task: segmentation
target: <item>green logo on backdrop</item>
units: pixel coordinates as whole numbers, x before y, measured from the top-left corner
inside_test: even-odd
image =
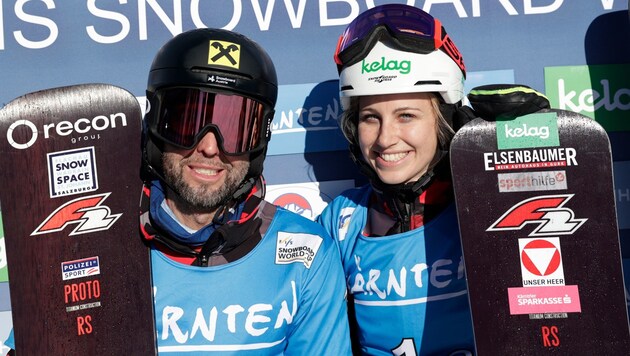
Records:
[[[608,131],[623,131],[630,130],[630,64],[620,65],[568,66],[558,67],[548,67],[544,69],[545,77],[546,95],[550,101],[552,107],[576,112],[594,119]]]
[[[0,215],[0,282],[7,282],[8,280],[8,272],[7,268],[6,255],[4,235],[3,228],[2,218]]]
[[[496,120],[496,130],[498,149],[514,149],[519,148],[542,147],[559,146],[559,140],[556,113],[550,112],[548,113],[541,113],[525,115],[511,120],[500,121]]]

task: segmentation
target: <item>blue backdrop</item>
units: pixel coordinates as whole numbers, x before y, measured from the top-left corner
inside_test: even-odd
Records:
[[[630,268],[630,60],[630,30],[627,1],[623,0],[497,0],[493,1],[465,0],[372,1],[366,0],[74,0],[17,0],[0,2],[0,108],[17,96],[37,90],[80,83],[99,82],[114,84],[129,90],[143,102],[147,75],[153,56],[162,44],[180,32],[197,27],[220,27],[240,32],[254,39],[267,49],[277,67],[281,86],[265,174],[269,187],[267,198],[312,218],[340,191],[363,181],[348,158],[345,143],[337,127],[336,118],[340,111],[337,95],[337,73],[332,58],[339,34],[357,14],[371,7],[389,2],[406,3],[423,9],[440,19],[463,55],[468,71],[466,90],[478,85],[501,82],[525,84],[547,94],[553,107],[578,111],[599,121],[609,133],[613,150],[618,214],[625,267]],[[0,236],[0,340],[4,340],[11,324],[4,241]]]

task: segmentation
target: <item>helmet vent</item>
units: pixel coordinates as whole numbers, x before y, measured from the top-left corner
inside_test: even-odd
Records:
[[[425,85],[441,85],[442,83],[438,80],[431,80],[427,81],[419,81],[414,84],[414,86]]]
[[[345,86],[342,86],[341,89],[342,91],[347,90],[352,90],[354,89],[353,86],[349,85]]]
[[[218,70],[214,68],[210,70],[206,68],[200,67],[194,67],[190,69],[192,70],[191,71],[196,73],[213,74],[222,74],[226,75],[226,74],[237,78],[250,80],[254,78],[248,75],[244,75],[242,74],[244,73],[227,70]]]

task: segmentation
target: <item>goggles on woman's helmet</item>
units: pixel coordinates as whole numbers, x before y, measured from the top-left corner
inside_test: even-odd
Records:
[[[465,76],[465,66],[461,55],[456,47],[449,37],[439,21],[427,13],[415,7],[396,4],[389,4],[375,7],[362,13],[351,22],[339,39],[334,57],[340,73],[342,68],[359,62],[366,56],[377,42],[384,37],[393,42],[398,49],[415,53],[427,54],[439,49],[445,52],[460,68]]]
[[[155,115],[155,122],[150,129],[153,135],[165,142],[183,149],[191,149],[195,147],[208,131],[212,130],[223,153],[230,155],[239,155],[253,151],[263,147],[266,143],[265,135],[262,131],[265,125],[265,105],[255,100],[239,95],[210,92],[195,88],[167,88],[158,90],[156,94],[157,113]]]

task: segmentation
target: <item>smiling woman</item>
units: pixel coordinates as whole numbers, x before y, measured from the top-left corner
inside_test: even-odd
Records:
[[[363,354],[382,354],[433,355],[472,354],[474,347],[464,268],[453,198],[448,152],[452,135],[472,113],[462,105],[465,70],[463,58],[439,21],[423,11],[411,6],[392,4],[375,7],[358,16],[341,35],[335,56],[340,78],[340,98],[344,111],[340,119],[340,125],[355,161],[370,181],[369,185],[344,192],[330,203],[318,220],[338,240],[348,286],[355,352]]]
[[[368,96],[359,98],[358,136],[360,149],[364,158],[382,181],[387,184],[396,184],[412,182],[418,180],[428,169],[434,158],[438,149],[438,124],[437,115],[432,105],[432,94],[426,93],[405,93],[403,94],[391,94],[380,96]]]

